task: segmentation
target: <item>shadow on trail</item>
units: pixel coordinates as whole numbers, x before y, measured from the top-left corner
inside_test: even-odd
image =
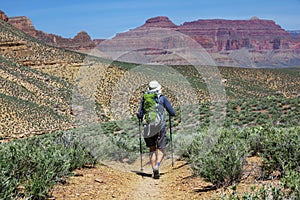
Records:
[[[175,170],[179,169],[187,165],[189,165],[189,163],[187,162],[185,163],[184,163],[176,167],[171,168],[174,170]]]
[[[148,177],[152,178],[152,174],[151,173],[147,173],[140,171],[136,171],[132,170],[131,172],[132,172],[140,176],[144,177]],[[160,173],[160,176],[164,175],[166,173]]]
[[[215,190],[218,188],[214,185],[210,186],[204,186],[201,188],[194,188],[194,192],[200,192],[198,193],[211,191],[214,190]]]

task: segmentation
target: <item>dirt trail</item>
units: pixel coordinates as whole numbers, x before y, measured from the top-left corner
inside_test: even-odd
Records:
[[[54,188],[51,199],[62,200],[86,200],[109,199],[132,200],[146,200],[159,199],[163,200],[172,199],[192,199],[209,200],[220,196],[225,193],[230,193],[232,192],[230,188],[223,188],[215,190],[210,190],[211,184],[198,177],[192,176],[192,172],[189,165],[183,161],[175,161],[174,167],[172,168],[170,158],[166,158],[162,164],[160,171],[161,173],[161,178],[157,180],[151,178],[152,171],[149,164],[146,156],[144,162],[143,171],[140,171],[139,160],[131,165],[115,162],[107,162],[103,165],[99,165],[94,168],[85,168],[73,171],[76,175],[67,180],[67,183],[63,185],[58,185]],[[246,188],[250,188],[251,184],[245,184],[238,188],[243,190]]]
[[[85,168],[73,171],[76,175],[67,180],[67,183],[63,185],[58,185],[54,188],[51,199],[61,200],[70,199],[83,199],[118,199],[142,200],[158,199],[200,199],[201,194],[193,191],[195,187],[210,185],[199,178],[192,178],[192,172],[189,166],[183,161],[176,161],[174,167],[171,166],[171,159],[165,159],[160,170],[161,174],[161,178],[157,180],[151,178],[152,171],[149,164],[146,156],[144,162],[143,171],[140,171],[139,161],[130,165],[122,163],[112,162],[107,162],[103,165],[99,165],[92,169]],[[202,198],[206,200],[210,198]]]

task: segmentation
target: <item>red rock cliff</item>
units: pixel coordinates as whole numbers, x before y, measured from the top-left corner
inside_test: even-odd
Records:
[[[178,26],[174,24],[168,17],[163,16],[159,16],[157,17],[151,18],[145,21],[147,22],[142,26],[141,27],[143,28],[150,27],[154,27],[171,28],[175,28]]]
[[[178,31],[194,39],[205,48],[208,52],[215,52],[235,50],[240,49],[244,47],[250,49],[259,51],[268,50],[274,50],[289,49],[290,38],[290,34],[278,25],[273,20],[262,20],[255,17],[249,20],[229,20],[217,19],[199,20],[191,22],[186,22],[179,26],[176,25],[166,17],[159,16],[161,17],[155,17],[147,20],[144,25],[126,32],[117,34],[115,38],[119,39],[122,37],[137,37],[146,33],[147,29],[152,28],[166,28],[174,31]]]
[[[8,21],[8,18],[4,12],[0,10],[0,19],[4,21]]]
[[[204,47],[213,51],[235,50],[244,47],[253,49],[258,50],[272,50],[285,48],[286,39],[289,37],[289,33],[283,29],[272,20],[263,20],[256,18],[249,20],[224,20],[220,19],[204,20],[199,20],[192,22],[187,22],[178,28],[178,31],[190,36],[196,40]]]
[[[95,45],[88,34],[85,32],[79,32],[73,39],[71,38],[64,38],[60,36],[53,34],[46,33],[42,31],[38,30],[36,30],[32,23],[32,22],[28,17],[24,16],[19,16],[21,17],[10,17],[8,18],[8,22],[14,26],[30,35],[41,41],[51,45],[68,49],[75,50],[87,50],[91,49],[95,47]]]
[[[32,23],[30,19],[25,16],[19,16],[17,17],[10,17],[8,18],[8,22],[19,29],[25,32],[34,37],[36,37],[36,32],[35,28]]]
[[[213,58],[217,64],[229,66],[258,67],[283,66],[287,66],[300,64],[300,40],[296,37],[292,38],[290,34],[278,25],[273,20],[265,20],[254,17],[248,20],[231,20],[215,19],[199,20],[191,22],[186,22],[178,26],[166,17],[159,16],[146,20],[145,24],[129,31],[117,34],[114,38],[103,43],[99,48],[111,55],[111,57],[125,61],[142,63],[145,62],[157,62],[169,64],[174,64],[174,57],[168,50],[178,48],[185,48],[189,49],[193,48],[186,43],[192,39],[202,46]],[[127,54],[119,58],[121,52],[127,52],[132,52],[132,55]],[[184,41],[180,39],[181,36],[184,38],[191,38]],[[179,61],[176,63],[182,64],[180,58],[175,58]],[[180,32],[182,35],[175,35]],[[196,44],[191,41],[191,45]],[[136,58],[141,59],[136,61]]]

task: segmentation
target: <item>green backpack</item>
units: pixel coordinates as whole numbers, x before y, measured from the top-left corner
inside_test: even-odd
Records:
[[[144,124],[147,125],[148,132],[148,136],[152,131],[151,135],[158,133],[161,129],[162,126],[165,122],[165,112],[163,106],[158,103],[160,97],[158,93],[154,93],[146,92],[145,94],[144,92],[143,99],[144,99],[143,106],[145,114],[144,117]]]

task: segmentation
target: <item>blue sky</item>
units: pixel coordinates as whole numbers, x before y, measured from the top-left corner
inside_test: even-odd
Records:
[[[0,10],[3,10],[9,17],[16,16],[26,16],[31,19],[36,29],[70,38],[74,37],[79,31],[83,30],[89,33],[92,38],[102,38],[104,39],[113,37],[117,33],[123,32],[142,25],[147,19],[157,16],[168,16],[175,24],[179,25],[185,22],[194,21],[200,19],[249,19],[254,16],[264,19],[274,20],[278,25],[287,30],[300,30],[300,0],[249,0],[245,1],[239,0],[146,0],[110,0],[106,1],[98,0],[31,0],[27,1],[23,0],[0,0]]]

